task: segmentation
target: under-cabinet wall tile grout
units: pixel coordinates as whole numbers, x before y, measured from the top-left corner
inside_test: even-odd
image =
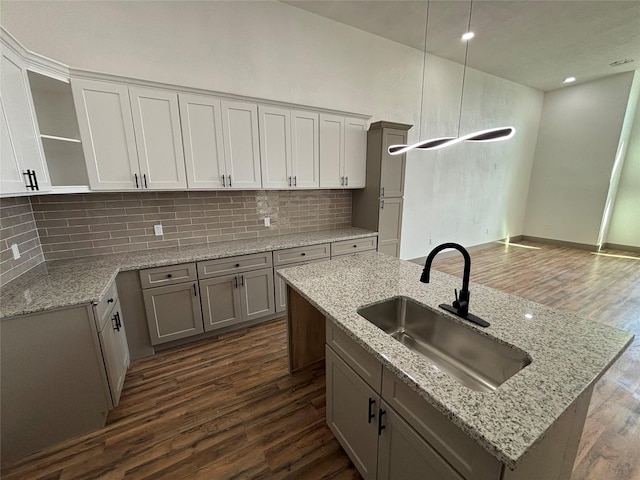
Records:
[[[304,190],[300,191],[219,191],[103,193],[32,196],[31,205],[44,255],[47,260],[205,243],[238,239],[263,237],[283,234],[343,228],[351,226],[351,190]],[[155,236],[152,225],[163,224],[164,236]],[[267,216],[271,218],[271,227],[264,227],[262,219]]]

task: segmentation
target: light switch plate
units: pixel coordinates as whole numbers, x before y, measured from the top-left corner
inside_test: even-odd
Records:
[[[12,243],[11,248],[13,254],[13,258],[15,259],[19,259],[21,256],[20,251],[19,253],[19,248],[17,244],[13,244]]]
[[[154,225],[154,234],[157,236],[162,236],[163,234],[163,227],[160,223],[159,225]]]
[[[269,227],[271,225],[270,221],[270,217],[265,217],[264,220],[264,225],[265,227]]]

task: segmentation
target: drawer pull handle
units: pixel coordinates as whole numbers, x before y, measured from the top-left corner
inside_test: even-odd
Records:
[[[369,425],[375,417],[375,413],[373,411],[372,413],[372,408],[375,404],[375,399],[369,397],[368,421]]]
[[[107,303],[113,303],[114,301],[114,299],[113,298],[109,298],[107,301]]]
[[[172,278],[172,274],[167,274],[166,277],[168,278]]]
[[[383,409],[380,409],[379,411],[378,424],[378,435],[381,435],[383,429],[387,428],[383,425],[382,420],[383,422],[383,417],[386,413],[387,412]]]

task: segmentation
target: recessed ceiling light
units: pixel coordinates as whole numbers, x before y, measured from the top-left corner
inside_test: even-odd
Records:
[[[462,40],[469,40],[473,38],[474,38],[475,35],[474,32],[467,32],[462,35]]]
[[[634,59],[627,58],[621,60],[615,61],[609,64],[611,67],[615,67],[623,65],[630,63],[634,61]]]
[[[571,83],[575,81],[576,79],[577,78],[571,76],[564,79],[563,83]]]

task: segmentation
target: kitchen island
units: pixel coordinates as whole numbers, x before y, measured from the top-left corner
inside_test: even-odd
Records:
[[[562,478],[569,478],[593,386],[632,341],[632,334],[479,285],[471,284],[470,312],[491,322],[491,327],[482,329],[437,308],[440,303],[452,303],[455,288],[460,288],[461,279],[432,270],[431,284],[419,283],[422,266],[376,253],[370,253],[332,261],[286,269],[279,272],[291,289],[290,302],[307,303],[306,308],[290,305],[288,318],[290,337],[290,350],[318,352],[317,342],[330,343],[323,335],[305,335],[304,330],[320,333],[318,322],[326,317],[328,326],[339,331],[383,366],[385,374],[390,373],[469,438],[479,445],[503,466],[498,478]],[[448,316],[450,320],[523,351],[530,357],[531,363],[507,380],[491,393],[474,391],[462,385],[418,354],[408,349],[359,315],[356,309],[392,298],[406,297]],[[554,471],[555,477],[539,476],[543,472]],[[452,478],[470,478],[466,475]]]

